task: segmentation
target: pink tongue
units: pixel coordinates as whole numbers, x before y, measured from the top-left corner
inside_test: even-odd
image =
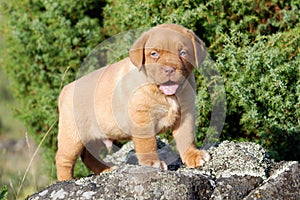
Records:
[[[159,88],[165,95],[171,95],[175,94],[177,89],[178,89],[179,85],[175,84],[173,85],[160,85]]]

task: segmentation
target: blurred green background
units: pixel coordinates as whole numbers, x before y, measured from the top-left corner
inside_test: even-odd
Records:
[[[259,1],[237,0],[228,1],[214,0],[201,1],[197,0],[146,0],[142,1],[108,0],[85,0],[81,1],[61,0],[54,1],[42,0],[0,0],[0,93],[0,113],[1,173],[0,186],[7,184],[10,198],[21,198],[56,180],[54,156],[56,151],[57,119],[57,98],[62,86],[74,80],[84,58],[101,42],[121,32],[144,27],[150,27],[163,23],[177,23],[193,30],[205,42],[208,52],[215,62],[213,68],[218,71],[224,83],[225,91],[217,87],[207,87],[207,80],[216,84],[219,75],[214,74],[214,70],[208,71],[204,66],[201,71],[196,73],[198,85],[197,94],[197,104],[198,112],[196,139],[199,146],[207,135],[214,134],[214,130],[208,128],[212,111],[212,104],[221,103],[214,100],[214,96],[226,97],[227,107],[225,124],[221,136],[218,140],[250,141],[258,143],[268,150],[271,157],[276,160],[300,160],[299,134],[300,94],[299,78],[300,74],[299,38],[300,32],[299,22],[300,16],[300,1],[263,0]],[[47,133],[43,144],[38,157],[23,182],[23,175],[35,148],[41,141]],[[82,165],[77,165],[76,176],[83,176],[89,173]],[[21,150],[17,151],[10,149],[15,144],[20,144]]]
[[[39,164],[44,162],[44,158],[39,155],[37,156],[32,164],[24,181],[22,180],[27,167],[32,157],[34,151],[37,146],[28,134],[22,122],[13,115],[13,110],[16,109],[16,103],[13,98],[9,89],[10,82],[3,70],[0,67],[0,144],[0,190],[5,184],[9,189],[8,199],[24,199],[28,194],[33,193],[51,182],[50,177],[43,173],[44,167]],[[1,200],[1,193],[0,198]]]

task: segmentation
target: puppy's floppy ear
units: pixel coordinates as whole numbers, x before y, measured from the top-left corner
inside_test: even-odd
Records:
[[[146,33],[143,33],[135,42],[132,46],[129,52],[129,57],[131,61],[134,65],[140,69],[144,63],[145,61],[145,46],[147,39],[148,41],[149,35],[146,31]]]
[[[196,35],[192,30],[188,30],[188,35],[191,37],[193,45],[195,57],[195,67],[198,68],[199,68],[201,64],[204,60],[206,58],[207,54],[204,44]]]

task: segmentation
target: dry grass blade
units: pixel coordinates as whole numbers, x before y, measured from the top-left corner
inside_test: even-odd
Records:
[[[35,158],[44,141],[52,129],[57,122],[57,120],[55,120],[45,134],[37,147],[34,152],[26,169],[19,186],[18,190],[16,194],[16,197],[18,197],[23,186],[23,184],[28,173],[33,161]]]

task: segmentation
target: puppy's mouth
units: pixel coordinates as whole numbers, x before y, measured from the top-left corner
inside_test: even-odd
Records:
[[[169,82],[166,82],[162,84],[159,85],[159,88],[162,92],[163,93],[166,95],[174,95],[179,87],[179,84],[175,82],[171,81],[167,81]]]

